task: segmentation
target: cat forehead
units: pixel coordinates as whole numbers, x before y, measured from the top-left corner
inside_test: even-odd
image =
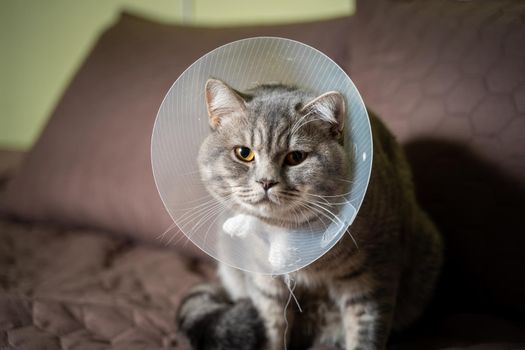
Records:
[[[300,149],[306,151],[310,151],[316,148],[316,145],[324,142],[324,138],[322,133],[305,133],[306,129],[296,130],[294,128],[297,124],[297,119],[284,116],[278,116],[274,118],[258,116],[253,122],[248,124],[233,126],[229,129],[226,137],[228,143],[247,146],[265,154],[272,155],[292,149]]]
[[[264,128],[264,123],[291,123],[302,117],[302,114],[298,111],[313,98],[300,94],[282,95],[268,96],[267,95],[252,99],[246,105],[245,115],[253,125],[262,125]]]
[[[250,100],[257,103],[277,103],[285,105],[290,104],[292,101],[304,99],[308,97],[314,97],[312,94],[305,90],[296,87],[280,84],[273,85],[269,84],[267,85],[261,85],[247,91],[247,95],[250,96]]]

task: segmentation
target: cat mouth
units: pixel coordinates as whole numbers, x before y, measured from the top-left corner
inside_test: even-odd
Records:
[[[274,200],[267,194],[265,194],[265,195],[258,199],[250,203],[251,204],[255,206],[257,205],[264,204],[279,204],[279,202],[274,199]]]
[[[257,198],[252,198],[245,202],[250,206],[256,208],[272,209],[281,211],[287,209],[292,204],[293,200],[290,196],[281,194],[281,191],[271,192],[273,191],[269,191],[264,193],[260,193]],[[292,190],[296,191],[295,189]]]
[[[266,193],[261,195],[257,198],[253,198],[249,200],[242,201],[249,207],[253,210],[259,213],[264,213],[267,215],[273,213],[277,210],[281,210],[285,208],[284,207],[283,199],[278,196],[270,193]]]
[[[251,196],[246,196],[240,195],[237,199],[239,203],[244,209],[249,214],[268,219],[277,219],[282,220],[282,216],[292,210],[293,204],[287,196],[282,196],[280,192],[267,191],[263,193],[261,192],[256,194],[252,193]]]

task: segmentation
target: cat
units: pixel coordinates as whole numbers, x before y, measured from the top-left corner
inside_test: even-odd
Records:
[[[436,227],[417,203],[409,167],[400,146],[379,119],[370,113],[374,152],[372,173],[367,193],[356,219],[342,239],[326,254],[306,267],[290,274],[302,313],[290,307],[284,312],[291,293],[283,276],[270,276],[248,273],[220,264],[218,269],[221,285],[207,284],[194,287],[180,303],[177,315],[178,329],[185,335],[195,350],[237,349],[246,350],[304,349],[313,345],[333,346],[347,349],[383,350],[392,329],[399,330],[407,327],[420,317],[431,297],[442,263],[442,239]],[[339,92],[331,91],[318,96],[300,88],[279,84],[260,85],[242,94],[218,79],[209,79],[204,88],[211,132],[201,146],[198,160],[202,180],[210,193],[219,200],[231,195],[234,200],[227,203],[234,211],[251,215],[275,225],[292,226],[319,219],[319,198],[337,198],[347,191],[346,174],[352,169],[342,145],[342,134],[346,117],[345,99]],[[298,128],[298,122],[309,120]],[[293,215],[294,211],[301,211],[301,215]]]

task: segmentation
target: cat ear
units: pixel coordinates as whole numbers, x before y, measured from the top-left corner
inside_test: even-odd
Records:
[[[309,102],[299,111],[303,114],[310,113],[331,124],[333,130],[337,133],[341,133],[344,126],[344,121],[346,114],[346,109],[343,95],[335,91],[331,91],[321,95]]]
[[[245,110],[245,102],[238,93],[222,81],[215,79],[208,79],[205,88],[205,94],[208,114],[211,127],[215,129],[220,126],[222,120],[233,114],[241,112]]]

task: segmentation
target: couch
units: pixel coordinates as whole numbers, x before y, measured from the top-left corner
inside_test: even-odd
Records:
[[[413,170],[419,199],[445,236],[446,262],[435,296],[423,319],[406,332],[392,335],[388,349],[525,349],[525,231],[522,216],[525,212],[525,4],[520,1],[501,0],[459,1],[431,0],[418,1],[358,0],[355,16],[311,23],[262,27],[220,28],[194,28],[157,23],[125,14],[102,35],[68,87],[35,145],[26,152],[4,149],[0,153],[0,349],[189,349],[184,339],[177,332],[173,318],[180,298],[194,284],[215,279],[214,262],[192,246],[172,225],[156,193],[149,164],[149,141],[155,114],[166,91],[186,66],[209,50],[233,40],[256,35],[277,35],[303,41],[325,52],[349,72],[368,107],[384,120],[405,148]]]

